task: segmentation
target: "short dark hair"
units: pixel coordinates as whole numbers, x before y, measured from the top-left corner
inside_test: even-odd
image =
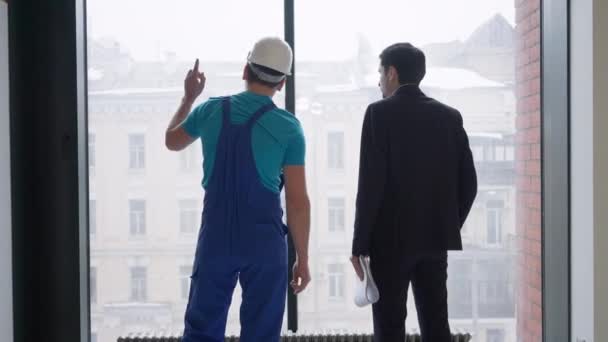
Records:
[[[409,43],[397,43],[388,47],[380,54],[381,64],[385,69],[392,66],[396,69],[400,84],[405,84],[409,83],[420,84],[426,73],[426,59],[424,53],[419,49]]]
[[[253,70],[248,63],[246,67],[249,76],[247,81],[250,83],[258,83],[267,87],[274,88],[278,86],[282,82],[269,82],[261,79]],[[268,68],[254,63],[252,63],[255,68],[268,75],[273,76],[286,76],[282,73],[273,69]]]

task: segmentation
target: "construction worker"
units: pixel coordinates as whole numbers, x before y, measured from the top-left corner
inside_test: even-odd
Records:
[[[300,123],[293,114],[276,107],[272,100],[277,91],[281,91],[292,68],[293,54],[289,44],[278,38],[264,38],[257,42],[249,54],[243,75],[246,85],[246,91],[232,96],[209,99],[190,112],[193,102],[204,90],[206,79],[204,73],[200,72],[198,59],[186,76],[184,97],[166,132],[166,145],[169,150],[180,151],[199,138],[202,142],[204,159],[202,184],[205,190],[203,213],[191,279],[191,287],[185,317],[184,342],[224,342],[228,311],[235,286],[239,281],[243,292],[240,316],[242,342],[279,342],[288,286],[287,249],[286,234],[290,232],[298,258],[294,264],[291,286],[296,294],[304,290],[310,281],[308,255],[310,208],[305,179],[305,139]],[[283,223],[280,193],[284,183],[286,192],[287,226]]]

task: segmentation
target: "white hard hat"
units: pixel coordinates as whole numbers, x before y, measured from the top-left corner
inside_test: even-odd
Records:
[[[255,64],[277,71],[286,75],[291,75],[291,71],[293,60],[293,53],[291,47],[282,39],[274,37],[267,37],[256,42],[248,57],[248,62],[251,64]]]

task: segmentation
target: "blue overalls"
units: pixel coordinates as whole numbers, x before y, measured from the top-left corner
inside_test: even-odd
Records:
[[[201,227],[194,261],[189,300],[186,311],[183,342],[224,342],[227,316],[234,289],[238,280],[242,288],[242,304],[240,310],[241,331],[240,342],[279,342],[287,289],[287,246],[286,239],[287,229],[282,220],[283,213],[280,196],[264,187],[258,174],[252,150],[252,128],[262,115],[276,108],[273,103],[263,106],[244,124],[236,125],[230,121],[230,96],[222,99],[223,109],[223,124],[218,143],[213,173],[206,189]]]

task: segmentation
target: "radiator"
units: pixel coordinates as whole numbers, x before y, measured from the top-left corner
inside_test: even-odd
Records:
[[[281,338],[281,342],[373,342],[373,339],[371,335],[341,334],[343,335],[302,335],[284,336]],[[181,342],[181,336],[157,336],[149,334],[135,334],[124,337],[119,337],[117,342]],[[456,334],[452,336],[452,342],[469,342],[472,338],[470,334]],[[417,334],[408,335],[405,342],[421,342],[421,337]],[[239,337],[231,336],[233,337],[226,337],[225,342],[239,342]]]

